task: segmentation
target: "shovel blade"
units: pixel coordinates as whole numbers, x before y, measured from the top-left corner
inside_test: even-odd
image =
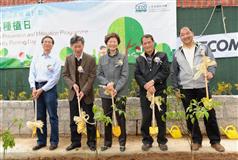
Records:
[[[157,135],[158,133],[158,127],[149,127],[150,136],[151,135]]]
[[[119,126],[115,126],[112,128],[112,132],[115,137],[119,137],[121,134],[121,130]]]
[[[99,138],[100,138],[100,133],[98,129],[96,131],[96,137]]]

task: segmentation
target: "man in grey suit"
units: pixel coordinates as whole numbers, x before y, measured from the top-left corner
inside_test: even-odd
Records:
[[[94,99],[93,86],[94,81],[96,77],[96,65],[95,61],[93,57],[83,52],[84,44],[84,38],[80,36],[76,35],[70,39],[70,44],[72,49],[74,53],[66,58],[64,69],[62,74],[65,81],[69,88],[69,93],[70,115],[71,141],[73,143],[66,148],[67,151],[71,150],[75,148],[81,148],[81,134],[77,134],[77,126],[73,120],[74,116],[79,116],[78,104],[77,98],[81,98],[80,105],[82,108],[89,116],[89,122],[94,124],[94,115],[92,111]],[[92,151],[96,151],[96,130],[95,125],[89,124],[87,122],[87,144]]]

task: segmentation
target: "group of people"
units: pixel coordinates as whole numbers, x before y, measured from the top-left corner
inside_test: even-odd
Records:
[[[140,103],[142,115],[141,133],[142,137],[142,150],[147,151],[152,147],[153,139],[149,132],[152,120],[152,109],[150,108],[151,102],[148,98],[148,94],[155,96],[161,96],[163,100],[159,111],[158,107],[155,107],[155,117],[159,131],[157,135],[158,146],[162,152],[168,150],[166,134],[166,121],[161,117],[165,117],[166,109],[166,95],[164,91],[167,86],[167,80],[170,74],[175,92],[186,95],[182,100],[185,111],[189,106],[192,99],[200,100],[206,96],[204,78],[204,74],[196,80],[194,78],[195,70],[194,66],[202,62],[202,55],[201,50],[205,50],[207,56],[215,60],[211,50],[205,45],[197,43],[193,40],[194,35],[192,31],[189,27],[182,27],[180,31],[180,37],[183,45],[175,51],[173,61],[170,66],[166,53],[156,51],[153,36],[149,34],[142,35],[141,42],[144,52],[136,59],[135,74],[135,78],[140,88]],[[81,147],[81,136],[77,131],[77,126],[74,121],[74,116],[79,116],[78,101],[80,98],[80,105],[83,111],[89,116],[88,123],[86,123],[87,135],[87,145],[91,151],[96,151],[96,129],[93,110],[94,96],[93,85],[96,78],[100,86],[100,95],[104,114],[112,118],[113,112],[113,103],[112,98],[116,102],[114,107],[125,112],[126,104],[126,99],[123,97],[127,95],[128,88],[127,84],[129,75],[128,60],[126,55],[119,52],[118,47],[120,43],[120,37],[115,33],[110,33],[105,36],[106,52],[100,59],[97,67],[93,57],[84,52],[84,38],[80,36],[76,35],[70,39],[70,43],[73,53],[66,58],[63,70],[62,75],[69,89],[70,128],[71,134],[71,144],[65,149],[68,151]],[[50,36],[44,36],[42,40],[43,53],[35,56],[32,61],[29,74],[29,81],[32,92],[33,99],[37,100],[37,120],[41,120],[44,124],[42,133],[37,128],[37,145],[33,147],[33,150],[41,149],[47,145],[47,136],[46,109],[48,112],[51,126],[50,145],[49,149],[54,151],[58,146],[59,140],[57,108],[57,93],[56,86],[60,77],[61,65],[51,54],[54,43],[54,39]],[[208,137],[213,148],[220,152],[226,151],[220,143],[220,134],[216,118],[215,109],[209,110],[209,118],[204,120]],[[192,150],[198,150],[202,145],[202,135],[197,120],[192,124],[190,119],[186,119],[188,129],[192,134]],[[119,138],[119,150],[123,153],[126,149],[126,141],[127,137],[126,130],[126,119],[124,114],[120,114],[116,111],[116,119],[121,130]],[[108,150],[112,145],[112,124],[105,125],[104,134],[104,143],[101,147],[101,151]],[[208,67],[207,79],[211,80],[215,76],[216,65]]]

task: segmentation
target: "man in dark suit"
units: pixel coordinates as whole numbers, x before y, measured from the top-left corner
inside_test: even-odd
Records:
[[[69,95],[70,115],[71,143],[66,149],[67,151],[71,150],[75,148],[81,148],[81,134],[77,134],[77,126],[73,120],[74,116],[78,116],[79,114],[77,97],[81,99],[80,104],[82,108],[89,116],[89,122],[94,124],[94,115],[92,111],[94,99],[93,86],[94,81],[96,77],[96,65],[95,61],[93,57],[83,52],[84,44],[84,38],[80,36],[76,35],[70,39],[70,44],[72,49],[74,53],[66,58],[64,69],[62,74],[65,81],[69,88]],[[96,130],[95,125],[89,124],[87,122],[87,144],[92,151],[96,151]]]
[[[147,34],[142,37],[141,41],[144,51],[145,52],[136,59],[135,78],[140,87],[140,98],[142,114],[142,126],[141,124],[142,144],[143,142],[142,149],[144,151],[148,151],[152,147],[153,139],[149,133],[149,127],[151,126],[152,116],[152,110],[150,107],[150,100],[149,102],[146,96],[148,93],[155,96],[161,96],[164,100],[159,108],[163,109],[159,112],[158,107],[155,107],[155,116],[156,120],[159,130],[157,137],[157,141],[159,145],[160,150],[164,151],[168,149],[167,144],[166,146],[167,140],[165,136],[166,134],[166,123],[162,120],[162,116],[166,113],[166,94],[163,92],[166,88],[166,82],[170,72],[168,60],[166,54],[162,52],[156,52],[154,46],[154,40],[151,34]]]

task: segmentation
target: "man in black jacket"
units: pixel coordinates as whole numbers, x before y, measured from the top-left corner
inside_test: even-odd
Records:
[[[165,53],[161,52],[156,52],[154,46],[154,40],[151,34],[147,34],[142,37],[141,42],[144,49],[144,53],[137,58],[136,61],[135,78],[140,87],[140,99],[142,114],[142,123],[141,127],[142,141],[143,142],[142,149],[144,151],[148,151],[152,147],[153,139],[149,133],[149,127],[151,126],[152,116],[152,110],[150,107],[150,101],[146,98],[147,92],[152,95],[157,96],[161,96],[164,100],[160,108],[163,110],[159,111],[157,106],[155,106],[155,116],[156,120],[159,130],[157,137],[157,141],[159,145],[160,150],[165,151],[169,148],[166,146],[167,140],[165,136],[166,132],[166,122],[162,120],[162,116],[166,113],[166,94],[163,93],[167,86],[166,81],[170,73],[168,59]]]

